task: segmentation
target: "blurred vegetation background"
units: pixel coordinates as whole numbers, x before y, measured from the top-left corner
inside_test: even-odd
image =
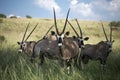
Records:
[[[49,28],[50,26],[54,24],[53,19],[39,19],[31,18],[33,19],[19,18],[20,19],[14,18],[0,18],[0,80],[99,80],[100,78],[100,63],[97,61],[89,61],[88,65],[87,70],[79,70],[75,67],[73,67],[73,73],[69,75],[67,75],[64,71],[64,70],[60,65],[57,60],[50,60],[46,58],[45,63],[41,66],[39,66],[39,69],[37,64],[32,64],[30,61],[30,57],[24,54],[18,54],[17,51],[19,47],[17,44],[17,41],[21,41],[26,27],[29,22],[30,24],[28,31],[26,35],[28,35],[37,23],[39,23],[38,27],[36,29],[33,33],[28,40],[28,41],[32,40],[37,41],[41,39]],[[109,26],[113,26],[113,38],[115,41],[113,45],[113,52],[111,53],[110,54],[107,61],[107,69],[103,76],[103,80],[120,80],[120,35],[120,27],[112,24],[119,23],[119,21],[114,23],[109,22],[107,21],[103,21],[104,26],[108,36],[109,38]],[[83,36],[86,37],[87,35],[90,39],[89,40],[85,42],[85,44],[89,43],[90,44],[95,44],[102,40],[105,40],[105,38],[101,25],[99,21],[88,21],[78,20],[83,32]],[[57,19],[57,24],[60,31],[63,29],[64,24],[65,20],[63,19]],[[70,36],[76,35],[75,34],[71,27],[67,24],[66,31],[70,31]],[[79,34],[79,30],[75,21],[75,20],[70,19],[70,21],[74,27],[77,31]],[[51,29],[55,31],[55,28]]]

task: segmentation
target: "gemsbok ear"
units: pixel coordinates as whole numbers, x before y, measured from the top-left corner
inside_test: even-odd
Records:
[[[74,39],[76,39],[76,36],[73,36]]]
[[[113,40],[112,43],[116,41],[114,40]]]
[[[20,45],[20,42],[17,42],[18,45]]]
[[[51,35],[55,35],[55,32],[53,31],[51,31]]]
[[[89,37],[85,37],[84,39],[85,41],[89,40]]]
[[[30,45],[32,42],[33,41],[30,41]]]
[[[66,35],[69,36],[70,32],[68,31],[67,30]]]

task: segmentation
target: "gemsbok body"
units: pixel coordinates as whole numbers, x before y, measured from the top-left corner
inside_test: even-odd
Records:
[[[102,27],[105,37],[106,37],[106,41],[100,41],[99,43],[95,44],[88,44],[84,45],[84,46],[81,51],[81,58],[83,63],[86,64],[88,63],[89,59],[94,60],[99,60],[101,65],[101,68],[104,69],[105,69],[106,63],[107,58],[109,54],[112,50],[112,45],[114,41],[114,39],[112,42],[112,30],[110,26],[110,40],[108,40],[105,30],[103,25],[102,23]]]

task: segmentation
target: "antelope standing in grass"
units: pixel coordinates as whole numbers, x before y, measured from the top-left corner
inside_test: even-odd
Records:
[[[73,29],[76,35],[76,36],[73,36],[73,38],[78,40],[78,43],[77,43],[80,49],[84,47],[84,41],[87,41],[89,39],[89,37],[85,37],[85,38],[83,38],[83,34],[82,34],[82,31],[77,19],[75,19],[76,23],[77,23],[79,30],[80,34],[77,33],[77,32],[69,21],[68,22],[72,29]],[[80,62],[81,62],[81,60],[80,57],[79,57],[80,55],[78,55],[78,58],[76,59],[77,61],[75,61],[75,65],[79,68],[80,67]],[[76,37],[76,36],[78,36]],[[78,64],[79,64],[79,65]]]
[[[27,25],[23,38],[21,42],[17,42],[20,47],[20,48],[19,48],[18,53],[26,53],[27,55],[31,56],[32,52],[33,52],[33,48],[36,42],[35,41],[27,41],[30,36],[32,33],[34,31],[38,24],[33,28],[33,30],[30,32],[30,34],[27,36],[27,38],[25,39],[25,35],[26,35],[27,30],[29,26],[29,24]],[[25,39],[25,40],[24,39]]]
[[[56,37],[57,39],[53,41],[54,40],[45,39],[39,40],[36,44],[33,51],[34,51],[32,57],[31,61],[32,59],[33,61],[33,58],[39,57],[41,60],[41,65],[44,61],[44,57],[46,57],[52,59],[58,59],[62,61],[65,61],[67,64],[68,70],[68,72],[71,66],[71,60],[77,58],[80,52],[79,53],[78,39],[71,37],[66,37],[69,35],[69,31],[68,33],[67,31],[65,35],[65,29],[67,24],[68,18],[69,13],[70,9],[68,11],[65,23],[63,29],[61,33],[59,33],[57,26],[55,11],[53,8],[54,12],[54,20],[56,32]]]
[[[36,25],[30,33],[24,41],[24,39],[26,35],[27,29],[28,31],[29,24],[28,24],[25,31],[23,38],[21,42],[17,42],[20,47],[18,51],[20,53],[25,53],[30,56],[32,55],[34,46],[36,43],[35,41],[27,41],[30,36],[37,26],[39,24]],[[44,39],[48,38],[54,40],[55,40],[54,35],[52,38],[49,34],[48,36],[49,31],[53,28],[54,25],[52,25],[46,33],[44,37],[42,38]]]
[[[58,49],[62,46],[63,38],[69,34],[69,32],[65,33],[68,34],[64,36],[64,33],[67,22],[67,18],[68,18],[69,11],[68,11],[65,23],[64,27],[60,35],[60,33],[59,33],[57,28],[56,25],[56,19],[55,10],[54,12],[54,19],[56,31],[57,32],[56,35],[55,34],[52,35],[53,37],[54,35],[56,36],[56,40],[50,40],[49,38],[45,39],[42,39],[37,42],[34,48],[33,57],[35,57],[39,56],[41,59],[41,63],[42,63],[44,59],[43,60],[43,56],[46,56],[50,58],[57,58],[58,59],[63,57],[61,55],[63,54],[59,52],[61,51]]]
[[[110,39],[109,41],[105,31],[103,24],[102,23],[102,27],[106,40],[107,41],[100,41],[99,43],[95,44],[87,44],[83,47],[85,48],[82,48],[81,53],[81,58],[83,63],[86,64],[88,63],[89,59],[94,60],[99,60],[101,64],[101,69],[104,69],[106,65],[106,61],[109,54],[112,50],[112,45],[114,41],[113,39],[112,41],[112,29],[110,26]]]

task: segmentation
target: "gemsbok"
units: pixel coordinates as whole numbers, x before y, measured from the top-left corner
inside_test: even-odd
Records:
[[[31,56],[33,52],[34,45],[36,44],[36,41],[27,41],[27,40],[35,29],[36,28],[38,24],[35,26],[28,36],[24,41],[24,39],[26,35],[27,30],[29,26],[29,24],[28,24],[25,31],[23,38],[21,42],[17,42],[20,47],[18,51],[20,53],[25,53],[29,56]],[[51,38],[52,31],[51,34],[48,35],[49,31],[52,29],[54,25],[52,25],[46,33],[43,38],[44,39],[48,38],[54,40],[56,39],[55,36],[52,36]]]
[[[66,32],[66,33],[65,35],[66,24],[67,26],[68,17],[70,9],[68,11],[66,19],[64,26],[64,27],[61,33],[59,33],[57,26],[55,11],[53,8],[54,12],[54,21],[56,32],[56,38],[57,38],[56,40],[42,39],[37,42],[34,48],[32,57],[31,61],[32,60],[37,57],[39,57],[41,61],[41,65],[44,61],[44,57],[46,57],[50,59],[58,59],[62,61],[66,62],[68,71],[70,70],[71,66],[71,60],[77,58],[80,52],[79,49],[78,43],[78,39],[72,37],[68,37],[69,33],[70,32]]]
[[[112,41],[112,29],[110,25],[110,39],[109,41],[105,31],[103,24],[102,23],[102,27],[106,40],[107,41],[100,41],[99,43],[95,44],[88,44],[84,45],[84,46],[81,51],[81,57],[83,64],[87,64],[89,60],[89,59],[94,60],[99,60],[101,65],[101,69],[104,70],[106,65],[106,61],[109,54],[112,50],[112,45],[114,41],[113,39]]]
[[[27,37],[27,38],[25,39],[26,33],[30,23],[27,26],[21,42],[17,42],[20,47],[20,48],[19,48],[18,53],[26,53],[28,56],[31,56],[32,53],[33,52],[33,48],[36,43],[35,41],[27,41],[28,39],[34,30],[34,31],[38,24],[33,29]],[[25,39],[25,40],[24,39]]]
[[[74,31],[76,35],[77,36],[73,36],[74,40],[75,39],[79,41],[77,43],[80,49],[83,48],[84,48],[84,41],[86,41],[90,38],[88,37],[83,38],[83,35],[82,30],[79,24],[77,19],[75,19],[76,22],[78,26],[80,34],[77,33],[77,32],[70,22],[69,20],[68,22],[69,24]],[[80,55],[79,53],[78,58],[76,58],[75,65],[79,68],[81,66],[81,62]]]

